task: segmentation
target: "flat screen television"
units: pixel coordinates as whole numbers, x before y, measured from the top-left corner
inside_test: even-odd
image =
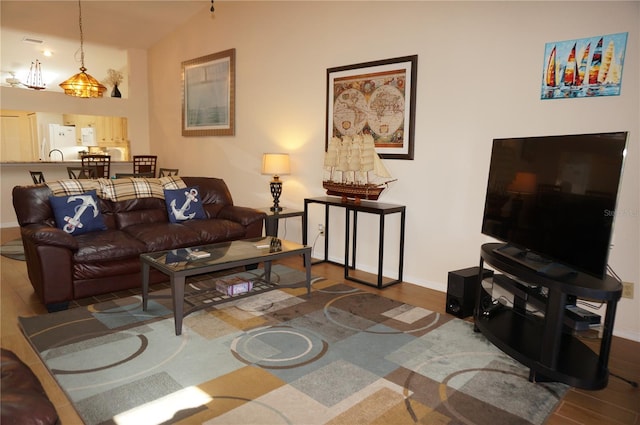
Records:
[[[606,133],[494,139],[491,156],[481,233],[507,243],[498,251],[517,260],[541,273],[557,276],[561,274],[583,272],[603,279],[606,272],[617,199],[621,178],[628,132],[610,132]]]

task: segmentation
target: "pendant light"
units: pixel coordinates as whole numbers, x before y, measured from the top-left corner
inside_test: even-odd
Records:
[[[64,89],[65,94],[76,97],[91,98],[102,97],[104,92],[106,91],[106,87],[93,77],[85,72],[87,70],[84,65],[83,35],[81,2],[78,0],[79,16],[80,42],[81,62],[80,73],[76,74],[60,84],[59,86]]]

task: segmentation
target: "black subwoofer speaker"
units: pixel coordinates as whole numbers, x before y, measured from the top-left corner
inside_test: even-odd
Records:
[[[446,301],[446,312],[460,318],[464,318],[472,315],[474,309],[477,289],[476,284],[480,267],[471,267],[469,268],[448,272],[448,283]],[[483,272],[483,278],[489,277],[493,275],[493,271],[484,269]]]

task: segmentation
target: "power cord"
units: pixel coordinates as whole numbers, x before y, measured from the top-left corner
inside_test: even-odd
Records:
[[[636,388],[638,388],[638,383],[629,379],[623,377],[619,375],[609,372],[610,376],[617,378],[627,383],[633,387]]]
[[[619,379],[635,388],[638,388],[638,383],[629,379],[623,377],[614,373],[610,372],[611,376]],[[622,279],[619,276],[608,263],[607,265],[607,269],[611,275],[613,277],[621,284],[623,283]]]
[[[318,232],[312,244],[312,257],[314,252],[315,254],[315,247],[317,242],[319,238],[323,233],[324,232]]]

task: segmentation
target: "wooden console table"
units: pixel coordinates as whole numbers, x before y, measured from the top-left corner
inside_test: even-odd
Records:
[[[324,219],[324,229],[325,235],[323,259],[314,263],[328,262],[344,266],[344,279],[376,287],[380,289],[403,281],[404,242],[406,207],[401,205],[388,204],[371,201],[351,202],[342,202],[341,198],[325,196],[326,197],[308,198],[304,199],[304,210],[302,227],[303,245],[307,245],[308,219],[309,204],[320,204],[325,206]],[[366,213],[378,215],[379,219],[378,262],[376,282],[370,282],[352,276],[348,273],[356,267],[357,229],[358,213]],[[397,278],[383,283],[383,262],[385,245],[384,241],[385,219],[386,215],[400,213],[400,231],[398,271]],[[345,210],[345,255],[344,264],[328,260],[329,240],[329,216],[331,207],[341,208]],[[353,227],[351,230],[351,217],[353,217]],[[348,260],[351,251],[351,261]]]

